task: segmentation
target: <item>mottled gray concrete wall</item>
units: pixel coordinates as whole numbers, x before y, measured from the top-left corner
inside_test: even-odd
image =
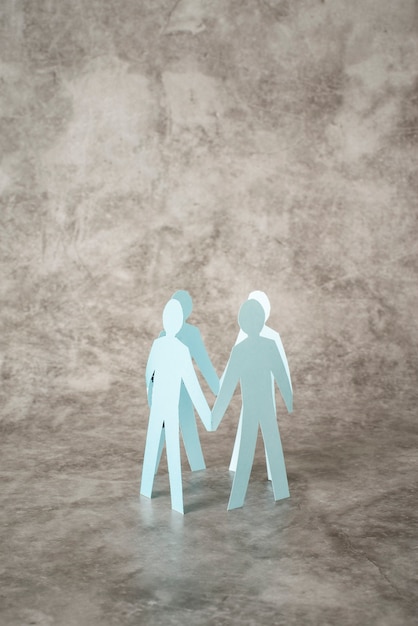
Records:
[[[162,306],[175,289],[188,288],[195,300],[193,319],[199,325],[220,373],[236,336],[236,311],[251,289],[265,289],[272,301],[271,325],[281,331],[295,384],[295,419],[291,431],[307,435],[319,423],[334,429],[373,421],[387,427],[415,408],[417,363],[417,97],[417,8],[414,0],[325,0],[269,1],[218,0],[142,1],[3,0],[0,7],[1,197],[1,333],[4,425],[11,428],[47,419],[53,429],[72,419],[77,425],[93,414],[126,428],[146,427],[147,414],[143,378],[148,349],[159,328]]]

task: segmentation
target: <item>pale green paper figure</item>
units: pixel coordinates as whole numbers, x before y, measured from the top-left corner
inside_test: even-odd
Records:
[[[276,416],[276,411],[271,381],[273,376],[278,386],[288,411],[291,412],[293,407],[293,394],[288,376],[275,341],[259,336],[265,321],[265,314],[262,306],[255,299],[248,300],[241,306],[238,319],[240,327],[248,337],[234,346],[221,381],[220,391],[212,412],[212,428],[216,430],[230,402],[238,382],[240,382],[242,398],[242,423],[237,463],[227,510],[243,507],[255,451],[259,424],[261,429],[271,474],[274,498],[278,500],[289,497],[286,471]]]
[[[283,344],[279,333],[266,325],[268,319],[270,314],[271,306],[267,294],[261,291],[254,291],[249,294],[248,299],[253,299],[259,302],[264,309],[265,317],[265,322],[259,336],[274,340],[276,344],[288,377],[290,386],[292,388],[289,366]],[[240,416],[234,447],[229,468],[230,471],[235,471],[237,462],[242,423],[242,417]],[[236,342],[237,345],[248,336],[240,329]],[[266,460],[268,479],[271,480],[271,474],[267,456],[266,453]],[[272,375],[272,389],[273,401],[275,401],[274,383],[274,379]]]
[[[183,383],[191,400],[207,429],[211,430],[210,410],[199,384],[192,362],[189,350],[176,336],[183,324],[184,318],[182,306],[177,300],[173,299],[166,304],[163,314],[163,325],[166,335],[155,340],[151,349],[146,368],[146,381],[148,389],[153,376],[152,395],[150,413],[144,457],[140,493],[145,496],[151,498],[159,450],[159,445],[162,429],[164,424],[172,509],[184,514],[179,433],[179,412],[180,390]]]
[[[219,390],[219,379],[208,355],[200,332],[198,328],[186,322],[192,311],[193,305],[191,296],[186,290],[180,290],[173,294],[172,299],[179,301],[183,309],[184,323],[176,335],[179,340],[188,347],[192,358],[195,362],[215,397]],[[192,401],[183,382],[181,388],[179,410],[180,427],[185,449],[191,470],[195,471],[205,469],[205,463],[198,433]],[[165,428],[162,428],[159,446],[159,452],[155,472],[157,472],[165,439]],[[165,336],[165,331],[161,331],[160,337]]]

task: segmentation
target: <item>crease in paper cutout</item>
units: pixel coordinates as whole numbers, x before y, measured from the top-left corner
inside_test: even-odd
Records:
[[[244,503],[255,452],[258,430],[260,425],[270,468],[274,499],[278,500],[289,497],[289,493],[281,441],[278,428],[274,398],[272,391],[272,375],[277,384],[288,411],[293,412],[293,396],[291,384],[275,341],[260,335],[265,322],[265,312],[258,300],[250,299],[243,303],[240,309],[238,319],[240,327],[247,337],[234,346],[221,381],[220,390],[212,411],[212,430],[217,429],[231,400],[238,383],[240,383],[242,399],[242,422],[236,468],[227,510],[242,507]]]

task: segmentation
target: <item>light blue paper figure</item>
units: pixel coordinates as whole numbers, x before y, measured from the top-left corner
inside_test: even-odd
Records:
[[[265,321],[265,313],[259,302],[252,299],[247,301],[241,306],[238,319],[241,328],[248,337],[233,348],[221,382],[220,392],[215,402],[212,413],[212,428],[216,430],[230,402],[238,382],[240,382],[242,398],[242,424],[236,469],[227,510],[243,506],[250,476],[255,450],[259,425],[260,424],[271,473],[274,499],[278,500],[289,497],[289,492],[282,448],[277,421],[275,404],[271,389],[272,385],[271,380],[272,374],[278,386],[288,411],[292,412],[293,404],[292,389],[276,343],[270,339],[259,336]]]
[[[184,322],[176,337],[189,348],[190,353],[212,392],[216,396],[219,390],[219,379],[206,350],[201,334],[198,328],[186,322],[192,311],[193,305],[191,296],[187,291],[181,290],[174,293],[171,298],[181,303],[184,317]],[[179,409],[180,427],[188,460],[192,471],[205,469],[205,463],[198,433],[192,401],[183,383],[181,387]],[[159,446],[159,452],[155,472],[157,472],[165,439],[165,428],[162,428]],[[165,336],[165,331],[161,332],[160,337]]]
[[[292,386],[289,367],[286,355],[281,338],[279,333],[266,325],[265,323],[260,333],[260,337],[265,337],[275,341],[287,375],[291,389],[292,389]],[[269,317],[271,308],[270,302],[267,295],[261,291],[254,291],[249,294],[248,299],[254,299],[260,303],[264,310],[266,323]],[[242,423],[242,414],[239,420],[239,422],[234,447],[229,468],[230,471],[235,471],[237,462]],[[237,345],[248,336],[240,329],[236,342]],[[266,460],[268,479],[271,480],[271,474],[267,456],[266,453]],[[272,390],[273,400],[275,403],[274,379],[272,375]]]
[[[183,384],[206,428],[211,429],[210,410],[199,384],[193,365],[189,349],[175,336],[181,328],[184,320],[182,307],[178,300],[172,299],[166,304],[163,314],[163,325],[166,335],[155,340],[151,349],[146,368],[146,381],[148,389],[153,378],[151,405],[144,457],[140,493],[151,499],[162,429],[164,425],[172,508],[184,514],[179,433],[179,411],[180,391]]]

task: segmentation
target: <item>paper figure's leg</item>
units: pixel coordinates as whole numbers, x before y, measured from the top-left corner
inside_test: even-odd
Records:
[[[236,470],[234,478],[227,510],[238,508],[243,506],[247,489],[255,452],[258,429],[258,420],[255,416],[251,416],[246,420],[243,415],[241,433]]]
[[[185,449],[191,470],[194,471],[205,469],[205,463],[201,446],[192,402],[185,388],[182,388],[180,396],[179,408],[180,420],[180,426],[184,443]]]
[[[241,434],[242,424],[242,411],[241,413],[239,421],[232,455],[229,467],[229,471],[235,472],[236,470],[238,455],[240,438]],[[265,454],[267,470],[268,480],[271,480],[271,473],[267,453],[265,450]]]
[[[151,498],[159,447],[160,442],[163,419],[156,417],[151,408],[151,410],[146,441],[143,464],[140,493],[145,496]]]
[[[275,501],[289,497],[289,491],[286,468],[280,436],[276,418],[271,416],[270,419],[261,419],[261,427],[268,461],[271,471],[271,477]]]
[[[229,467],[229,471],[235,472],[236,470],[238,455],[240,445],[240,441],[242,428],[242,408],[239,419],[237,431],[230,463]]]
[[[155,469],[155,474],[157,474],[158,468],[161,460],[162,452],[164,446],[165,440],[165,431],[164,422],[163,425],[161,429],[161,432],[159,446],[157,455],[157,459]]]
[[[172,416],[165,421],[165,431],[168,467],[170,487],[172,509],[184,514],[181,468],[179,421],[178,416]]]
[[[269,481],[272,481],[271,472],[269,461],[266,446],[265,449],[265,453],[267,472],[267,476]],[[275,395],[274,383],[274,379],[272,375],[272,397],[274,409],[274,412],[276,412]]]

